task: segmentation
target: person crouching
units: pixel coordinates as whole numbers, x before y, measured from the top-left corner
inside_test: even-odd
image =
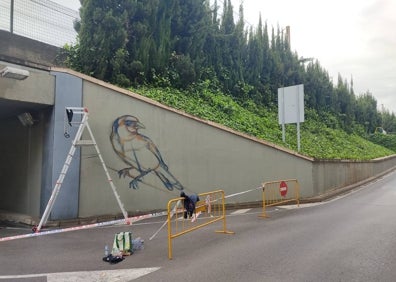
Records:
[[[185,211],[184,212],[184,219],[191,218],[192,218],[193,213],[195,213],[195,210],[196,204],[199,200],[199,196],[197,194],[193,194],[189,196],[187,195],[183,192],[181,192],[180,197],[182,197],[184,198],[183,202]]]

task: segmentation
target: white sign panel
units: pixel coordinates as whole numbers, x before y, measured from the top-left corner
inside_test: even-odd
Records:
[[[299,85],[291,86],[290,87],[278,88],[278,112],[279,124],[284,124],[304,122],[304,84]]]

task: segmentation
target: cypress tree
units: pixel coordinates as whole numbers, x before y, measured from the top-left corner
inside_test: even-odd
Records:
[[[127,54],[126,50],[127,32],[128,4],[127,0],[118,1],[114,0],[87,0],[82,2],[82,6],[80,10],[81,16],[81,20],[79,30],[79,56],[81,71],[85,73],[106,81],[116,83],[129,84],[128,80],[123,73],[123,61]]]

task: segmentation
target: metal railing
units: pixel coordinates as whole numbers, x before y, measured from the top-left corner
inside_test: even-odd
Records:
[[[300,198],[300,189],[299,182],[295,179],[289,179],[287,180],[282,180],[276,181],[266,182],[262,184],[262,199],[263,203],[262,214],[259,216],[265,218],[269,216],[266,213],[266,207],[282,205],[287,203],[294,202],[299,206]]]
[[[55,46],[60,47],[66,44],[72,44],[76,43],[77,37],[77,33],[74,29],[74,22],[79,20],[79,12],[68,8],[48,0],[0,0],[0,29],[15,34],[23,36]]]
[[[183,203],[183,198],[177,198],[173,199],[168,202],[168,220],[167,218],[168,226],[168,255],[169,259],[172,259],[172,240],[180,236],[211,224],[219,221],[223,221],[222,230],[216,231],[217,233],[234,234],[234,232],[227,230],[226,225],[225,199],[223,190],[211,191],[213,192],[202,193],[198,195],[201,200],[197,202],[195,212],[191,218],[184,218],[185,209]]]

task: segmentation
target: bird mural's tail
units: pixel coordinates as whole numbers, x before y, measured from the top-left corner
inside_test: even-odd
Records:
[[[180,182],[171,174],[171,172],[162,166],[160,166],[155,170],[154,171],[155,173],[160,179],[163,183],[166,188],[170,191],[173,191],[174,189],[175,188],[179,190],[184,190],[184,188]]]

